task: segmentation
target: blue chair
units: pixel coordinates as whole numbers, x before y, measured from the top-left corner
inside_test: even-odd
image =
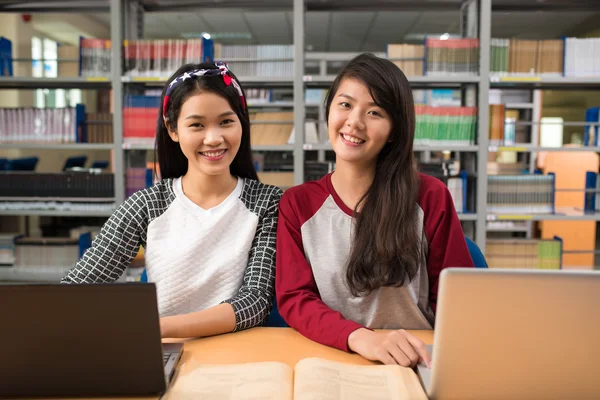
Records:
[[[140,277],[140,281],[139,282],[143,283],[147,283],[148,281],[147,277],[147,273],[146,269],[144,269]]]
[[[275,296],[273,299],[273,303],[271,311],[266,321],[265,322],[264,326],[271,327],[288,327],[288,325],[285,321],[281,316],[278,311],[277,304]]]
[[[474,264],[475,268],[488,268],[487,263],[483,254],[475,242],[474,242],[469,238],[465,236],[465,238],[470,255]]]

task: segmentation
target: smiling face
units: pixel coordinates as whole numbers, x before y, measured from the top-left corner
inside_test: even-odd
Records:
[[[367,87],[359,80],[352,78],[343,78],[334,96],[330,106],[328,121],[329,138],[337,158],[346,162],[369,165],[375,163],[378,155],[390,138],[392,123],[384,109],[376,105]]]
[[[230,165],[234,159],[240,147],[242,135],[242,126],[238,117],[226,99],[214,93],[206,91],[191,95],[182,105],[175,130],[169,129],[169,135],[172,140],[179,143],[182,151],[188,160],[188,172],[192,169],[203,174],[214,176],[222,174],[230,174]]]

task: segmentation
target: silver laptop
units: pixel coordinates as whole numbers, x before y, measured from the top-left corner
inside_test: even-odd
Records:
[[[182,344],[161,344],[156,288],[154,284],[132,283],[128,284],[42,285],[0,285],[0,322],[0,351],[2,358],[0,365],[0,395],[8,397],[95,397],[156,395],[165,392],[182,352]]]
[[[422,365],[418,366],[419,376],[430,399],[600,399],[600,273],[593,271],[568,271],[469,269],[444,269],[440,279],[431,370]]]

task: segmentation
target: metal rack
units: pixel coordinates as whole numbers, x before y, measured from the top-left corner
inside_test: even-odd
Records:
[[[392,9],[457,10],[461,4],[461,24],[463,36],[480,38],[479,76],[456,77],[450,76],[426,76],[408,77],[412,87],[449,87],[461,89],[464,93],[464,104],[478,107],[477,137],[476,144],[468,146],[415,146],[416,152],[447,151],[456,152],[469,159],[471,170],[477,175],[475,211],[471,214],[460,215],[461,220],[468,222],[474,228],[469,230],[481,249],[485,253],[486,223],[490,218],[524,220],[568,219],[573,220],[600,220],[597,214],[517,216],[487,216],[487,173],[488,151],[505,150],[523,152],[535,152],[551,150],[526,144],[496,148],[488,145],[488,92],[492,88],[558,89],[581,88],[600,89],[600,78],[536,77],[490,77],[490,53],[492,10],[492,0],[434,1],[426,4],[414,1],[385,2]],[[144,12],[185,10],[191,7],[247,8],[249,3],[237,1],[207,2],[181,2],[163,7],[161,1],[129,0],[87,1],[84,11],[99,10],[110,12],[111,66],[112,75],[108,78],[12,78],[0,77],[0,88],[112,88],[113,108],[113,143],[108,145],[77,144],[67,145],[17,145],[22,148],[109,150],[113,152],[116,204],[120,204],[124,199],[125,186],[124,161],[128,150],[152,150],[154,145],[142,144],[123,144],[123,94],[127,85],[162,86],[167,78],[130,78],[121,75],[123,61],[120,44],[125,39],[142,38]],[[277,1],[263,2],[260,9],[293,11],[293,19],[294,75],[289,77],[239,77],[245,87],[284,87],[293,89],[293,102],[249,105],[264,108],[281,107],[294,109],[295,145],[253,146],[255,151],[290,151],[294,158],[294,184],[303,183],[305,152],[310,151],[324,152],[332,149],[329,144],[304,144],[306,109],[323,106],[304,102],[304,89],[314,87],[328,87],[335,77],[327,72],[327,53],[305,53],[305,17],[307,9],[314,10],[355,10],[370,9],[378,5],[355,1],[329,3],[310,0]],[[306,62],[319,63],[321,74],[305,74]],[[27,2],[15,3],[12,8],[0,7],[0,11],[25,12]],[[75,11],[78,5],[57,3],[54,10]],[[600,152],[600,148],[572,148],[552,149],[552,151],[595,151]],[[494,1],[494,10],[505,10],[511,6],[502,1]],[[532,108],[530,103],[509,104],[511,108]],[[20,215],[33,215],[24,210]],[[0,149],[16,146],[0,145]],[[53,215],[41,211],[38,215]],[[244,59],[225,60],[240,61]]]

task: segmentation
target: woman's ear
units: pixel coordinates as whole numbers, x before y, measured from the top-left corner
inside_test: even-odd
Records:
[[[176,130],[171,129],[168,119],[164,119],[164,124],[167,130],[169,135],[174,142],[178,142],[178,136]]]

